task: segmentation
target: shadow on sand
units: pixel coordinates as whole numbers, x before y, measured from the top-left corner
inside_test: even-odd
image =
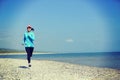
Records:
[[[29,67],[25,66],[19,66],[19,68],[27,69]]]

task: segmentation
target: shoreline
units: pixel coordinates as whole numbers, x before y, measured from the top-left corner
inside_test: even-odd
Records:
[[[15,54],[21,55],[26,54],[26,52],[21,52],[17,53],[0,53],[0,55],[17,55]],[[32,54],[57,54],[55,53],[48,53],[50,52],[46,53],[42,52],[44,53],[40,52],[42,53],[35,52]]]
[[[27,65],[27,61],[26,60],[16,59],[6,59],[0,58],[0,79],[7,80],[120,80],[120,70],[111,69],[107,68],[101,68],[86,66],[82,65],[78,65],[67,63],[59,62],[55,61],[43,60],[32,60],[32,67],[30,68],[26,67],[29,65]]]
[[[115,69],[120,70],[120,63],[119,65],[120,56],[117,57],[116,55],[111,57],[111,56],[109,57],[105,55],[105,56],[103,55],[102,57],[100,56],[97,57],[95,56],[92,57],[91,55],[90,58],[88,54],[88,56],[83,56],[82,58],[82,55],[78,55],[76,56],[75,54],[75,57],[73,53],[72,55],[67,54],[63,55],[65,54],[53,54],[55,53],[50,54],[38,53],[34,53],[32,59],[33,60],[48,60],[52,61],[50,60],[61,62],[67,63],[80,65],[84,65],[93,67],[106,68]],[[26,60],[26,53],[5,53],[7,54],[2,53],[1,55],[0,53],[0,58],[11,59],[22,59]]]

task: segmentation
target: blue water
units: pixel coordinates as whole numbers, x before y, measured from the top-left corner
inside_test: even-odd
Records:
[[[103,52],[105,53],[65,53],[59,54],[61,53],[57,54],[33,54],[33,55],[32,59],[39,60],[52,60],[56,61],[69,63],[76,64],[84,65],[88,66],[101,67],[107,68],[120,69],[120,52],[108,52],[110,53],[106,52],[107,53]],[[19,54],[15,55],[0,55],[0,58],[9,58],[22,59],[26,59],[26,54],[17,55]]]

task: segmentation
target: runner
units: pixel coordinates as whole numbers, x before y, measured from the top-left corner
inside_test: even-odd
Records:
[[[24,43],[25,49],[27,54],[28,66],[31,67],[31,58],[33,53],[34,47],[34,42],[33,42],[35,38],[33,30],[34,32],[34,29],[29,25],[28,24],[27,30],[24,34]]]

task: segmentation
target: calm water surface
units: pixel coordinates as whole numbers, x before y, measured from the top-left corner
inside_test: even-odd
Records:
[[[32,58],[32,59],[39,60],[51,60],[63,62],[75,64],[85,65],[90,66],[99,67],[103,67],[116,69],[120,69],[120,53],[118,52],[112,52],[108,53],[65,53],[59,54],[61,53],[57,54],[34,54]],[[7,58],[22,59],[26,59],[26,54],[22,54],[18,55],[20,54],[8,55],[8,54],[6,55],[0,55],[0,58]]]

